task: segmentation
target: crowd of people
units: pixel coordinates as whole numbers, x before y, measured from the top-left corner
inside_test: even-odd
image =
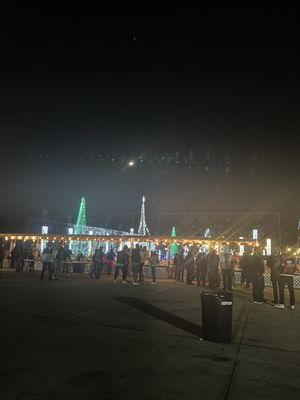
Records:
[[[184,257],[184,249],[180,249],[176,254],[174,258],[174,275],[176,280],[184,282],[184,276],[186,276],[186,283],[191,285],[196,277],[197,285],[203,287],[207,286],[212,289],[216,288],[220,286],[220,281],[219,268],[222,272],[223,290],[231,290],[233,282],[233,273],[238,262],[238,257],[237,253],[232,254],[228,251],[218,255],[215,249],[212,249],[208,254],[204,252],[199,252],[193,247],[191,247],[187,255]]]
[[[297,268],[295,260],[287,255],[273,254],[267,257],[260,254],[257,248],[253,251],[247,251],[240,257],[237,252],[231,252],[226,248],[219,254],[213,248],[207,253],[192,245],[188,250],[182,247],[176,252],[171,265],[167,268],[169,277],[192,286],[195,280],[198,286],[231,291],[234,284],[234,270],[241,270],[241,284],[248,288],[252,288],[253,303],[262,304],[266,301],[264,295],[264,273],[267,267],[270,274],[274,297],[273,302],[275,307],[284,309],[284,290],[287,285],[290,296],[290,305],[293,310],[295,306],[295,297],[293,283],[293,276]],[[136,286],[144,282],[144,266],[150,267],[151,275],[151,284],[156,284],[156,269],[159,265],[159,257],[157,249],[151,250],[144,246],[137,244],[131,249],[126,245],[118,251],[111,247],[106,254],[101,246],[96,249],[92,257],[87,259],[82,253],[74,255],[70,249],[60,243],[48,242],[41,255],[33,246],[24,248],[22,242],[17,242],[10,255],[10,266],[20,273],[24,268],[25,260],[30,271],[34,271],[35,260],[40,260],[41,268],[41,275],[39,279],[43,280],[47,271],[49,280],[62,278],[64,272],[71,272],[77,265],[82,264],[81,272],[87,264],[90,278],[99,279],[101,274],[105,272],[113,275],[113,283],[117,284],[120,276],[122,284],[130,283],[129,275],[132,275],[132,284]],[[3,257],[1,252],[1,262]]]
[[[131,251],[126,244],[116,255],[112,249],[109,252],[106,257],[108,261],[111,261],[115,268],[113,284],[117,284],[119,274],[121,272],[122,284],[128,284],[129,282],[128,277],[129,267],[131,267],[133,278],[133,285],[138,285],[142,282],[144,282],[144,264],[149,265],[151,268],[152,279],[151,284],[156,284],[156,276],[155,269],[158,265],[158,256],[156,251],[152,251],[149,255],[149,250],[144,246],[137,244]],[[105,264],[105,254],[102,247],[96,249],[92,259],[92,263],[90,273],[91,277],[99,278],[101,271],[103,271]]]
[[[224,251],[219,256],[213,248],[208,254],[200,252],[195,254],[192,247],[186,257],[184,257],[183,248],[176,254],[174,259],[175,279],[183,282],[186,275],[186,284],[192,284],[195,277],[198,286],[207,287],[213,289],[218,288],[222,285],[223,290],[232,290],[232,285],[235,285],[234,280],[234,271],[238,268],[241,272],[241,284],[248,288],[252,287],[252,294],[253,302],[257,304],[262,304],[266,302],[264,295],[265,282],[264,277],[265,268],[269,269],[270,273],[274,296],[273,303],[276,308],[284,308],[284,290],[287,285],[290,296],[290,308],[295,309],[295,298],[293,280],[297,267],[294,258],[279,254],[266,257],[261,255],[258,249],[255,249],[254,253],[247,252],[241,257],[236,253],[231,254],[229,251]]]

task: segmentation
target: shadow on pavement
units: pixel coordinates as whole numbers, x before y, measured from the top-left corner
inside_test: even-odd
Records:
[[[156,318],[198,337],[202,337],[203,333],[202,327],[173,314],[169,312],[156,307],[141,300],[137,298],[131,297],[119,296],[113,298],[121,303],[139,310]]]

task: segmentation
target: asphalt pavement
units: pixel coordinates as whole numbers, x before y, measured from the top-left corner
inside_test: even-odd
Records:
[[[200,288],[172,281],[160,280],[155,287],[147,282],[138,286],[113,284],[111,276],[102,276],[100,280],[90,279],[86,274],[78,274],[59,280],[39,282],[39,274],[0,272],[0,398],[4,400],[61,399],[83,400],[88,399],[207,399],[300,399],[300,321],[300,291],[296,291],[296,308],[275,309],[270,303],[261,305],[252,303],[250,290],[238,286],[233,289],[234,296],[233,319],[233,339],[231,344],[213,343],[202,339]],[[272,300],[270,288],[265,290],[267,300]]]

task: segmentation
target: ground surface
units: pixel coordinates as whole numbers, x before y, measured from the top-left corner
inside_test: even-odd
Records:
[[[138,287],[113,284],[110,277],[106,276],[100,282],[81,275],[57,281],[38,281],[38,276],[28,274],[0,273],[0,398],[4,400],[13,399],[75,399],[190,399],[300,399],[300,306],[293,311],[288,308],[276,309],[269,304],[257,305],[249,301],[249,291],[240,287],[234,288],[233,343],[224,345],[200,340],[197,335],[201,335],[201,309],[199,288],[170,281],[160,281],[156,287],[146,284]],[[265,296],[271,300],[271,294],[268,288]],[[299,290],[296,298],[300,300]]]

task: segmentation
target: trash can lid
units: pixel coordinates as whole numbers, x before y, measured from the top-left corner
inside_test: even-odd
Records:
[[[209,296],[218,297],[218,292],[216,291],[201,291],[200,295],[203,296]]]

